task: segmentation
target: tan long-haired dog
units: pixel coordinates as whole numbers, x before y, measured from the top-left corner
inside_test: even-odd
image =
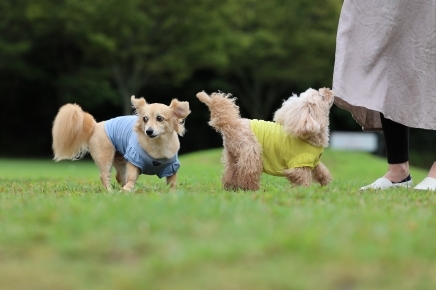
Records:
[[[184,119],[190,114],[189,103],[173,99],[169,106],[158,103],[147,104],[144,98],[137,99],[132,95],[131,101],[136,111],[136,115],[119,117],[97,123],[91,114],[83,111],[78,104],[67,104],[61,107],[55,118],[52,129],[54,160],[59,161],[65,159],[74,160],[81,159],[88,151],[100,170],[100,178],[104,186],[108,191],[112,191],[110,181],[110,172],[113,165],[116,170],[116,179],[126,191],[132,190],[140,174],[156,175],[160,178],[166,177],[167,182],[173,190],[176,186],[177,172],[180,166],[177,155],[180,147],[178,135],[182,136],[185,132]]]
[[[294,95],[287,99],[275,113],[273,122],[245,119],[240,117],[239,108],[230,94],[214,93],[209,96],[204,92],[197,93],[197,98],[208,106],[211,113],[210,125],[222,134],[224,147],[223,156],[223,161],[225,168],[222,180],[223,188],[231,190],[239,189],[246,190],[258,190],[260,185],[260,177],[263,172],[273,175],[286,177],[292,184],[308,186],[315,180],[322,185],[327,185],[332,179],[330,172],[320,159],[324,147],[328,146],[329,140],[329,112],[334,100],[334,92],[326,87],[319,90],[309,89],[298,97]]]

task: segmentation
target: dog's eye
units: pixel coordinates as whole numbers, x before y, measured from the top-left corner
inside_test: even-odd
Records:
[[[179,122],[180,125],[184,125],[185,123],[185,119],[181,119]]]
[[[157,116],[156,119],[158,122],[163,122],[164,120],[165,119],[161,116]]]
[[[147,123],[148,122],[148,118],[144,116],[143,119],[144,123]]]
[[[322,100],[325,100],[325,98],[322,94],[321,96]]]

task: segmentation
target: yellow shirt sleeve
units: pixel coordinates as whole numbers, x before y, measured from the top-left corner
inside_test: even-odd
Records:
[[[312,169],[319,164],[319,157],[309,153],[304,153],[298,155],[291,160],[287,165],[287,169],[289,169],[301,167],[309,167]]]

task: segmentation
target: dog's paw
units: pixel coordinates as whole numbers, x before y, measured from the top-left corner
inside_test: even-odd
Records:
[[[127,192],[129,192],[133,190],[134,188],[135,187],[127,184],[124,186],[123,185],[122,191]]]
[[[319,182],[321,186],[325,186],[332,182],[333,181],[333,177],[329,176],[328,178],[327,176],[323,178],[318,181]]]
[[[123,188],[121,189],[117,192],[123,194],[124,193],[125,194],[130,193],[133,191],[131,190],[124,190]]]

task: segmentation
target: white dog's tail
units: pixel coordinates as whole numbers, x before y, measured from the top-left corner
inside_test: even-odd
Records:
[[[235,98],[231,98],[231,94],[217,93],[212,93],[209,97],[205,92],[201,92],[196,95],[199,100],[207,105],[211,113],[211,119],[209,123],[213,128],[227,136],[238,136],[240,132],[240,114],[239,107],[235,103]]]
[[[58,114],[57,114],[53,123],[52,132],[53,142],[52,147],[54,154],[54,160],[59,161],[64,159],[75,160],[82,158],[88,151],[88,142],[94,130],[96,122],[92,115],[83,111],[79,105],[75,104],[66,104],[60,108]]]

